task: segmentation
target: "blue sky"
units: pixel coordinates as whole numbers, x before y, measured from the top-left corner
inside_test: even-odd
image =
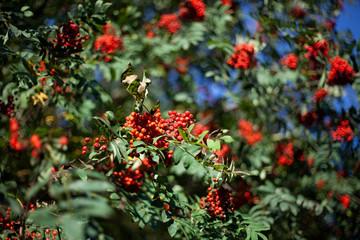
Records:
[[[358,40],[360,37],[360,1],[356,1],[355,3],[349,4],[346,3],[343,10],[340,15],[337,21],[336,25],[336,29],[339,30],[345,30],[350,29],[352,32],[355,39]]]

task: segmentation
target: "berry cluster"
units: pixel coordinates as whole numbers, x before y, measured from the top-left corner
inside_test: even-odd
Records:
[[[57,30],[57,38],[53,41],[55,41],[55,45],[54,48],[56,52],[60,53],[60,52],[68,55],[82,50],[82,43],[89,38],[86,36],[80,37],[79,26],[76,25],[72,20],[67,23],[59,25],[59,27]]]
[[[319,180],[316,185],[316,186],[319,190],[323,188],[323,187],[326,183],[326,180],[322,179],[323,180]]]
[[[208,194],[205,200],[202,196],[200,203],[199,204],[201,208],[205,208],[208,213],[209,213],[211,217],[216,217],[218,214],[220,217],[224,217],[227,214],[229,210],[234,211],[233,199],[231,195],[231,190],[228,190],[222,187],[218,189],[212,189],[210,186],[208,189]]]
[[[306,15],[306,11],[302,8],[300,6],[296,5],[297,6],[293,6],[290,10],[290,15],[295,18],[299,19],[303,19]]]
[[[19,132],[18,134],[19,127],[18,122],[16,118],[10,118],[9,122],[10,124],[10,130],[11,134],[9,142],[10,147],[14,149],[16,151],[21,151],[23,150],[23,146],[21,142],[17,139],[19,139]]]
[[[292,165],[294,161],[294,154],[293,143],[291,142],[289,143],[281,143],[277,145],[276,150],[276,157],[278,160],[277,164],[280,166],[283,165]]]
[[[323,41],[317,41],[312,45],[305,45],[305,49],[308,51],[304,56],[307,58],[314,58],[319,55],[320,52],[323,56],[328,57],[328,53],[330,49],[329,47],[329,43],[325,40],[321,40]]]
[[[99,50],[102,53],[109,54],[114,52],[115,50],[120,49],[124,46],[122,45],[124,45],[120,36],[116,36],[113,34],[105,34],[100,36],[95,40],[94,45],[94,50],[97,51]]]
[[[20,222],[19,220],[13,221],[10,216],[11,212],[11,208],[4,205],[2,205],[0,209],[0,228],[1,232],[7,229],[9,229],[13,231],[15,231],[16,224],[19,224]]]
[[[232,4],[232,0],[222,0],[221,4],[225,6],[232,6],[233,2]]]
[[[280,63],[285,67],[289,67],[290,69],[294,69],[294,71],[297,67],[298,58],[293,54],[291,53],[280,59]]]
[[[314,102],[318,102],[325,98],[328,94],[329,92],[325,89],[321,88],[317,90],[314,96],[313,100]]]
[[[228,64],[237,68],[243,69],[247,69],[251,67],[256,66],[256,59],[254,55],[254,46],[255,45],[251,44],[242,43],[241,45],[235,45],[235,48],[231,58],[227,60],[227,64]]]
[[[350,82],[354,75],[354,71],[352,67],[350,66],[346,60],[340,58],[340,57],[337,56],[330,60],[331,64],[331,70],[328,75],[327,79],[327,83],[331,86],[336,85],[345,85]]]
[[[339,200],[341,203],[345,211],[347,209],[350,203],[350,196],[346,194],[345,195],[341,195],[339,198]]]
[[[94,138],[94,142],[93,146],[95,150],[98,150],[103,151],[107,149],[107,140],[106,138],[102,136],[101,138],[98,137]],[[83,155],[87,154],[87,150],[88,151],[90,146],[88,146],[84,145],[82,148],[82,153]],[[88,137],[86,137],[84,138],[85,144],[87,144],[91,142],[91,139]],[[102,144],[102,146],[99,145]]]
[[[174,34],[178,32],[182,27],[182,25],[177,15],[175,14],[162,14],[159,21],[157,24],[159,28],[163,28],[169,32],[169,33]]]
[[[239,136],[245,138],[246,142],[251,146],[252,146],[256,143],[262,140],[262,136],[261,132],[254,131],[253,124],[243,119],[238,121],[238,126],[239,128],[238,132]]]
[[[43,61],[40,62],[40,67],[38,69],[39,72],[47,72],[46,65],[45,67],[45,62]],[[43,85],[47,85],[46,84],[47,77],[43,77],[45,78],[41,78],[40,81]],[[54,68],[48,73],[52,76],[54,76],[55,72],[55,69]]]
[[[177,58],[175,59],[176,65],[176,69],[180,74],[184,74],[187,73],[188,69],[188,66],[190,62],[190,59],[188,58]]]
[[[112,26],[110,22],[105,25],[104,24],[102,28],[103,30],[103,34],[114,34],[116,33],[116,29]]]
[[[258,197],[254,197],[252,192],[251,191],[251,186],[242,181],[240,181],[237,185],[235,189],[236,190],[236,194],[234,197],[234,205],[235,209],[237,209],[246,204],[250,204],[258,200]]]
[[[33,149],[31,155],[35,158],[37,158],[39,154],[40,150],[41,152],[42,143],[39,136],[40,135],[34,134],[30,137],[30,141],[33,146]]]
[[[0,100],[0,114],[2,114],[10,116],[14,113],[14,108],[15,106],[13,102],[14,100],[13,96],[9,95],[8,94],[7,103],[8,104],[6,104]]]
[[[231,153],[231,149],[228,145],[224,144],[222,145],[220,150],[215,151],[216,156],[217,154],[218,159],[218,163],[223,163],[232,161],[231,160],[232,155]]]
[[[205,3],[201,0],[185,0],[185,2],[181,2],[179,5],[180,8],[179,13],[180,17],[185,20],[203,21],[203,20],[205,17],[206,7]]]
[[[327,31],[331,31],[335,27],[336,23],[333,19],[328,20],[330,19],[326,20],[326,22],[325,20],[324,27]]]
[[[54,95],[57,93],[61,94],[64,92],[68,93],[71,92],[71,88],[72,87],[68,86],[65,88],[59,84],[57,83],[59,82],[55,81],[54,82],[52,87],[55,89],[52,91],[52,95]],[[45,72],[47,71],[44,60],[40,62],[40,66],[38,69],[39,72]],[[45,78],[41,78],[40,81],[42,85],[46,85],[46,83],[47,77],[43,77]],[[50,72],[49,70],[49,75],[53,77],[55,74],[56,71],[53,67]],[[65,85],[66,81],[66,78],[63,78],[62,81]]]
[[[315,122],[317,118],[317,114],[315,113],[316,112],[310,111],[303,114],[299,113],[298,114],[298,118],[300,123],[308,127],[309,127]]]
[[[169,144],[167,141],[168,137],[172,137],[181,142],[182,137],[179,133],[179,127],[183,128],[186,132],[188,126],[194,123],[193,119],[193,115],[188,111],[183,114],[172,111],[168,112],[170,119],[162,119],[161,114],[159,108],[154,115],[149,114],[151,113],[146,112],[142,115],[138,113],[133,112],[130,116],[126,117],[126,122],[122,128],[131,127],[130,134],[134,137],[130,141],[130,147],[134,149],[133,145],[134,141],[142,141],[148,144],[153,144],[153,139],[160,136],[165,134],[165,136],[157,140],[154,144],[157,148],[161,148],[165,156],[164,162],[167,167],[172,163],[172,155],[173,151],[168,149]],[[150,160],[152,158],[149,156]]]
[[[20,217],[15,217],[12,213],[11,208],[8,206],[4,205],[0,206],[0,233],[4,233],[6,230],[9,234],[7,238],[4,239],[13,240],[20,240],[19,235],[20,237],[19,230],[19,229],[21,225],[21,221]],[[26,228],[25,235],[25,239],[27,240],[40,239],[41,235],[40,233],[35,232],[31,232],[27,229]],[[35,205],[30,203],[29,208],[29,212],[34,211],[35,207]],[[25,211],[27,208],[24,202],[23,204]]]
[[[142,180],[144,179],[144,173],[139,169],[134,170],[133,172],[131,168],[127,168],[129,169],[125,169],[121,172],[113,171],[114,182],[118,184],[125,190],[132,193],[139,192],[142,184]]]
[[[202,132],[210,130],[210,127],[206,125],[206,126],[203,125],[199,123],[196,123],[191,132],[194,136],[197,136],[201,134]],[[209,136],[209,134],[207,133],[204,138],[205,142]]]
[[[350,141],[353,139],[354,135],[354,134],[349,124],[349,121],[347,120],[343,120],[337,128],[335,132],[335,130],[333,130],[330,132],[333,137],[334,142],[335,141],[339,141],[343,142],[346,141]]]
[[[150,23],[145,23],[143,26],[143,27],[146,32],[146,36],[148,39],[152,39],[155,35],[154,31],[153,30],[153,25],[149,24]]]

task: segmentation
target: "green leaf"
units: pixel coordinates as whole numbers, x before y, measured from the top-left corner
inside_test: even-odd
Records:
[[[215,141],[211,139],[207,139],[207,146],[213,151],[217,150],[216,149]]]
[[[178,128],[179,132],[182,137],[184,141],[189,143],[189,140],[186,133],[182,128]]]
[[[206,135],[207,133],[208,135],[209,130],[207,130],[203,132],[197,137],[199,143],[200,142],[201,142]]]
[[[17,37],[19,37],[21,33],[21,31],[15,26],[9,23],[9,26],[13,34]]]
[[[174,221],[172,221],[172,222],[168,228],[168,231],[171,237],[174,237],[178,229],[178,226],[176,222]]]
[[[167,211],[163,210],[161,214],[162,223],[163,221],[164,223],[169,221],[170,219],[167,215]]]
[[[117,123],[117,121],[115,115],[112,111],[107,111],[105,114],[105,116],[108,120],[111,125],[116,125]]]
[[[230,143],[234,142],[234,140],[231,136],[225,135],[226,136],[222,136],[220,139],[224,140],[226,143]]]
[[[113,131],[109,124],[103,119],[96,116],[95,116],[92,118],[96,120],[95,123],[99,129],[99,130],[103,136],[104,135],[107,139],[112,139],[117,137],[115,133]]]
[[[113,151],[114,154],[116,158],[120,164],[122,163],[122,159],[119,149],[117,145],[114,141],[111,141],[110,144],[110,148],[109,150]]]
[[[155,114],[158,109],[159,109],[160,105],[160,100],[157,100],[153,107],[152,108],[150,112],[151,115]]]

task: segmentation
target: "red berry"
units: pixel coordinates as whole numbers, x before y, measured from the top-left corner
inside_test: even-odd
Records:
[[[101,139],[97,137],[96,139],[95,137],[95,142],[99,142],[100,140]]]
[[[90,140],[89,136],[88,138],[87,136],[84,140],[86,141],[84,142],[89,142]]]
[[[95,147],[93,148],[99,148],[100,146],[101,145],[97,142],[96,143],[95,142],[93,146]]]

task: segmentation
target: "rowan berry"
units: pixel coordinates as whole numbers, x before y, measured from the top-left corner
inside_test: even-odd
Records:
[[[86,141],[84,142],[89,142],[90,140],[89,136],[88,138],[87,136],[84,140]]]
[[[100,140],[100,138],[96,137],[95,140],[95,142],[99,142]]]

